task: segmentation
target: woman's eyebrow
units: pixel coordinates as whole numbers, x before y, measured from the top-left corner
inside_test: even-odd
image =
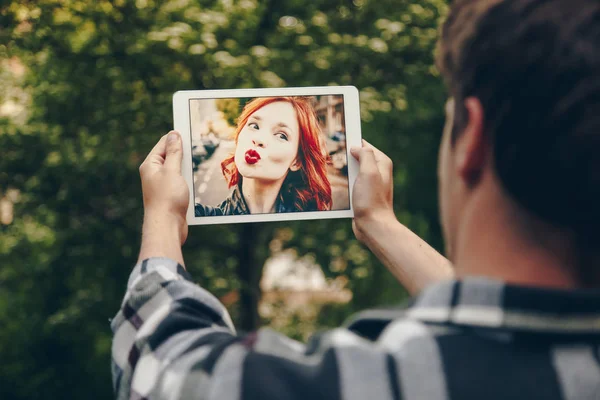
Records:
[[[280,122],[276,124],[277,127],[281,127],[289,129],[291,132],[292,130],[288,125],[283,122]]]

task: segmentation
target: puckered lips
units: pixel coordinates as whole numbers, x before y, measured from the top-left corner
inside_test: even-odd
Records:
[[[252,164],[251,165],[256,163],[261,159],[260,155],[256,150],[252,149],[249,149],[245,154],[245,160],[248,164]]]

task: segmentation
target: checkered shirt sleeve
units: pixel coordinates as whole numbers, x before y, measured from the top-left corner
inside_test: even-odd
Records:
[[[121,308],[110,324],[114,335],[112,349],[112,368],[113,384],[118,399],[173,398],[173,388],[184,383],[186,374],[201,374],[202,366],[210,364],[212,351],[235,341],[235,329],[225,308],[213,295],[193,283],[184,268],[173,260],[162,258],[152,258],[139,263],[132,272]],[[199,366],[198,372],[191,371]]]
[[[113,386],[118,399],[274,399],[278,398],[295,399],[357,399],[367,393],[381,394],[380,398],[392,398],[386,370],[389,361],[384,352],[371,347],[372,343],[345,329],[340,328],[314,337],[306,345],[267,329],[241,336],[237,335],[226,309],[214,296],[192,282],[186,271],[174,261],[162,258],[151,258],[136,266],[128,282],[128,289],[120,310],[111,323],[113,332],[112,363]]]

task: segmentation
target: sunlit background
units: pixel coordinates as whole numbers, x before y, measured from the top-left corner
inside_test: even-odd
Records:
[[[0,365],[0,399],[111,399],[109,322],[120,305],[128,275],[138,256],[142,211],[138,167],[157,140],[172,128],[172,95],[176,90],[295,86],[353,85],[359,88],[363,137],[390,155],[394,162],[395,209],[399,219],[440,250],[435,171],[437,146],[443,123],[444,87],[432,63],[438,23],[446,10],[445,0],[285,0],[160,0],[10,0],[0,3]],[[295,338],[304,339],[316,331],[338,325],[356,311],[373,306],[398,304],[407,294],[370,252],[353,238],[350,219],[317,221],[205,226],[192,226],[183,252],[191,275],[226,304],[242,333],[267,324]]]

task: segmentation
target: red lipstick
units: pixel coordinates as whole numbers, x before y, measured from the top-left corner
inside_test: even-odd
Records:
[[[251,149],[245,153],[245,160],[247,163],[252,165],[253,164],[257,163],[260,159],[261,158],[259,153],[255,150]]]

